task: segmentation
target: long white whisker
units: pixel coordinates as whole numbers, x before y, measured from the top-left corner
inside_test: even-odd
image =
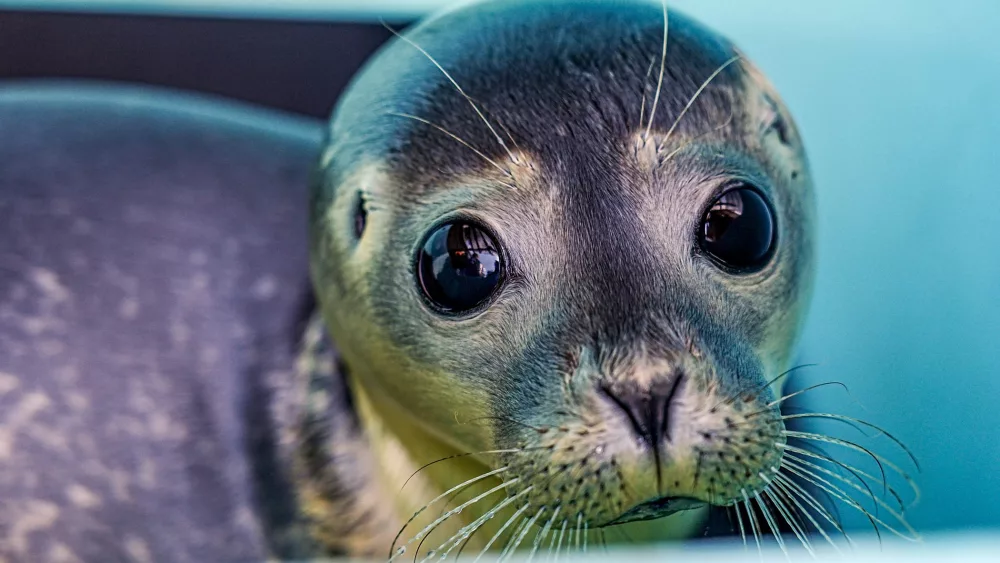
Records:
[[[752,413],[746,416],[752,416],[764,412],[768,412],[768,409],[807,392],[832,385],[837,385],[847,390],[847,388],[842,382],[830,381],[813,385],[782,396],[765,405],[765,409],[756,413]]]
[[[801,521],[795,517],[786,505],[770,487],[769,487],[762,492],[771,502],[782,518],[788,523],[796,537],[814,559],[816,556],[811,544],[801,525]]]
[[[878,463],[880,467],[887,466],[898,474],[911,485],[914,490],[914,494],[919,498],[919,490],[916,486],[914,481],[910,475],[896,464],[890,460],[866,448],[847,440],[811,433],[788,431],[782,431],[785,436],[798,438],[812,441],[829,443],[837,445],[863,453],[871,457]],[[883,470],[883,479],[885,478]]]
[[[809,505],[838,531],[844,536],[849,545],[854,546],[853,541],[836,518],[810,493],[803,488],[788,477],[782,474],[775,475],[775,481],[783,484],[789,490],[801,498]]]
[[[665,67],[666,53],[668,41],[669,21],[666,0],[661,1],[663,16],[663,38],[661,52],[661,61],[657,87],[652,105],[650,109],[650,117],[646,129],[644,139],[648,139],[653,125],[660,95],[662,86]]]
[[[441,555],[441,559],[446,559],[449,553],[461,544],[461,542],[469,537],[477,530],[489,520],[493,518],[500,510],[513,503],[533,489],[533,487],[528,487],[514,496],[507,498],[474,521],[470,524],[462,528],[454,535],[440,545],[435,551],[447,548]],[[429,556],[421,561],[426,561],[431,560]]]
[[[453,139],[472,151],[481,158],[500,171],[510,179],[512,176],[511,172],[473,146],[465,140],[444,128],[432,122],[421,117],[409,114],[396,112],[388,112],[389,115],[411,119],[427,125],[437,130]],[[512,184],[502,183],[506,186],[515,189]]]
[[[806,457],[823,461],[834,464],[844,469],[852,474],[865,488],[870,497],[874,497],[874,493],[863,478],[866,477],[872,481],[879,482],[878,478],[860,469],[858,469],[826,456],[817,454],[791,446],[786,445],[785,454],[791,458],[802,463],[806,463],[811,466],[819,468],[819,465],[813,465]],[[881,482],[883,484],[884,490],[889,492],[894,498],[899,506],[901,511],[905,509],[904,504],[898,492],[883,479]],[[845,480],[843,476],[838,476],[838,479]]]
[[[793,503],[800,513],[807,518],[812,525],[833,548],[840,554],[842,553],[837,545],[830,537],[825,530],[813,517],[809,512],[779,479],[776,478],[773,482],[774,487],[790,502]]]
[[[739,503],[735,503],[733,507],[735,511],[739,528],[740,534],[745,550],[749,549],[748,548],[747,540],[744,526],[742,516],[739,509]]]
[[[553,514],[543,527],[537,534],[531,551],[527,560],[528,563],[533,560],[538,549],[550,532],[552,524],[554,523],[561,509],[561,506],[557,506]]]
[[[398,541],[406,527],[428,508],[438,502],[446,498],[450,495],[475,483],[508,470],[510,466],[505,466],[500,468],[486,473],[464,482],[451,488],[429,502],[416,512],[404,525],[396,536],[390,549],[392,554],[387,561],[392,561],[396,558],[405,553],[405,547],[422,538],[430,526],[406,543],[402,552],[393,552]],[[504,486],[519,481],[516,478],[492,490],[495,491]],[[447,518],[443,515],[441,521]]]
[[[577,524],[576,528],[575,541],[575,550],[580,553],[581,550],[581,542],[582,524],[582,513],[578,513]]]
[[[856,451],[864,453],[874,460],[878,466],[883,479],[883,483],[887,483],[885,471],[885,465],[895,468],[897,472],[905,477],[909,477],[900,468],[888,460],[867,448],[850,441],[818,434],[785,430],[781,432],[785,437],[797,438],[809,441],[835,444]],[[788,447],[781,446],[785,449]]]
[[[906,521],[903,517],[884,502],[880,503],[889,513],[907,529],[911,536],[906,535],[872,514],[856,501],[850,498],[846,492],[822,477],[786,458],[783,462],[783,467],[819,487],[838,499],[859,511],[871,520],[881,525],[888,530],[899,537],[911,541],[918,541],[919,535]]]
[[[829,476],[851,487],[860,492],[865,493],[866,491],[855,483],[844,477],[823,467],[803,459],[788,456],[786,459],[800,469],[809,473],[814,476],[818,477],[817,471]],[[905,518],[901,512],[897,512],[889,505],[884,501],[873,495],[869,495],[874,503],[890,512],[892,516],[901,521]]]
[[[868,519],[879,540],[880,546],[882,541],[881,533],[878,523],[880,522],[877,516],[873,516],[870,512],[844,492],[831,484],[828,488],[821,483],[826,481],[821,478],[797,470],[795,466],[783,462],[782,468],[797,476],[804,481],[813,485],[820,489],[830,497],[835,498],[854,508]]]
[[[684,149],[706,137],[728,127],[732,121],[734,116],[731,112],[729,116],[725,122],[709,131],[700,134],[677,147],[677,148],[660,160],[660,165],[662,165],[670,160]]]
[[[642,89],[643,93],[641,103],[639,121],[640,126],[645,120],[646,94],[646,84],[648,80],[652,70],[655,59],[651,59],[644,78],[643,83],[643,87]]]
[[[563,521],[561,530],[559,534],[555,553],[553,561],[558,561],[559,556],[561,552],[564,538],[566,533],[568,524],[568,520],[563,519]]]
[[[531,518],[527,518],[520,522],[513,534],[508,538],[504,547],[501,551],[497,560],[498,561],[503,561],[507,555],[512,550],[514,542],[517,538],[521,537],[522,533],[526,534],[530,527],[532,521]]]
[[[527,510],[530,505],[529,504],[525,504],[515,512],[491,538],[476,558],[473,563],[478,563],[483,556],[488,552],[490,548],[510,525],[519,519],[521,515]],[[523,525],[525,521],[521,519],[521,525]]]
[[[894,463],[878,455],[866,448],[863,448],[852,442],[822,435],[814,433],[798,433],[793,436],[814,441],[830,441],[835,444],[862,452],[874,458],[880,465],[884,464],[892,469],[904,479],[914,496],[913,502],[911,500],[910,506],[919,502],[921,495],[919,487],[914,479],[904,470]],[[847,469],[863,474],[866,474],[859,469],[853,467],[849,467],[842,463],[832,459],[825,460],[836,463]],[[823,457],[813,452],[798,451],[800,453],[821,459]],[[884,471],[882,483],[885,484]],[[907,452],[912,460],[912,455]],[[785,431],[787,436],[789,431]]]
[[[725,62],[708,77],[697,90],[675,120],[671,127],[665,135],[663,140],[660,144],[661,147],[664,147],[683,118],[710,83],[730,65],[741,58],[738,54]]]
[[[763,516],[779,547],[787,559],[790,560],[790,556],[785,544],[781,533],[764,501],[760,498],[760,494],[758,493],[753,498],[760,508]]]
[[[520,545],[532,527],[547,509],[544,505],[527,523],[514,542],[508,546],[504,553],[501,554],[500,560],[501,562],[509,560]]]
[[[752,507],[748,496],[744,488],[741,492],[744,499],[743,503],[747,513],[751,528],[761,561],[763,561],[763,557],[760,534],[760,527],[758,526],[756,518],[752,510]]]
[[[423,48],[407,37],[394,30],[383,21],[383,26],[387,29],[394,35],[416,49],[428,59],[448,80],[455,88],[468,102],[492,134],[499,144],[505,151],[514,163],[518,162],[516,157],[490,123],[478,106],[443,66]]]
[[[787,420],[809,418],[822,418],[860,425],[867,427],[889,438],[894,444],[905,452],[913,463],[919,470],[919,464],[915,456],[909,448],[900,440],[879,426],[854,417],[843,415],[828,413],[810,412],[812,413],[803,413],[784,415],[780,418]]]

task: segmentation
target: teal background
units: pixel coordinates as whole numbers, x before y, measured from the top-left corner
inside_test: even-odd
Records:
[[[670,3],[729,36],[757,62],[785,97],[806,139],[818,191],[820,268],[812,311],[802,344],[802,361],[820,364],[803,372],[805,382],[843,381],[863,407],[834,387],[814,392],[812,406],[829,412],[850,413],[883,426],[910,445],[924,467],[918,478],[925,495],[908,516],[921,532],[1000,527],[1000,485],[996,476],[1000,462],[1000,302],[1000,182],[996,181],[1000,141],[1000,2],[917,0],[810,2],[788,0],[678,0]],[[414,16],[448,2],[222,1],[205,0],[130,2],[33,1],[0,0],[0,7],[94,9],[143,13],[230,14],[256,17],[373,19]],[[864,441],[880,452],[893,451],[885,438]],[[859,527],[867,522],[843,509],[844,517]]]

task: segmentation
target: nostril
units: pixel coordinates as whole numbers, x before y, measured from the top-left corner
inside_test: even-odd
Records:
[[[664,415],[663,419],[664,424],[662,432],[668,442],[672,441],[672,434],[671,430],[675,427],[677,418],[675,415],[678,394],[681,389],[684,378],[682,373],[677,373],[672,379],[665,394],[663,403]]]
[[[663,439],[670,440],[671,412],[673,403],[682,378],[679,373],[670,378],[655,384],[648,389],[641,389],[636,386],[618,385],[619,386],[606,385],[600,389],[627,417],[636,435],[655,449]]]
[[[655,443],[653,433],[654,429],[658,429],[661,425],[655,424],[650,424],[652,400],[649,395],[638,390],[617,390],[610,387],[602,387],[605,394],[627,417],[634,431],[638,437],[651,444]]]

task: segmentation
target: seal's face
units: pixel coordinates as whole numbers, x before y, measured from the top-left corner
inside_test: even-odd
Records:
[[[463,89],[464,95],[410,43],[396,41],[371,64],[340,104],[313,202],[314,277],[327,321],[356,379],[380,409],[406,419],[463,452],[475,452],[500,471],[510,504],[540,523],[598,526],[658,517],[703,503],[726,505],[754,496],[768,484],[781,459],[784,440],[776,401],[808,296],[811,279],[811,188],[807,164],[794,126],[771,87],[726,42],[683,17],[672,15],[661,85],[662,13],[657,5],[590,2],[474,8],[450,13],[407,36],[436,59]]]

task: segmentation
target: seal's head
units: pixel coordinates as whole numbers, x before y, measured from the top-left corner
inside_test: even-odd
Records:
[[[667,29],[659,2],[579,1],[490,2],[453,10],[419,26],[386,47],[359,76],[336,110],[312,201],[313,278],[327,322],[359,390],[385,432],[394,433],[415,463],[429,461],[420,448],[433,440],[456,453],[471,452],[501,480],[507,505],[539,524],[597,527],[657,517],[700,504],[728,505],[755,496],[769,483],[781,460],[784,435],[776,401],[811,290],[813,201],[809,170],[797,130],[774,89],[725,39],[672,11]]]

